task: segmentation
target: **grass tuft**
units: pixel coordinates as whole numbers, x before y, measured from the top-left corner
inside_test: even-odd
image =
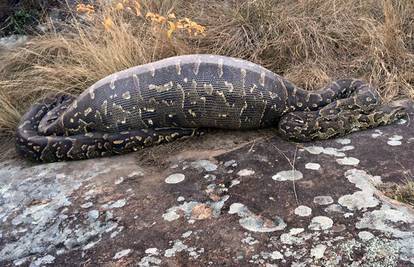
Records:
[[[408,204],[414,207],[414,181],[411,179],[406,179],[403,183],[399,184],[393,183],[386,183],[380,186],[379,188],[384,194],[392,199],[396,200],[400,202]]]

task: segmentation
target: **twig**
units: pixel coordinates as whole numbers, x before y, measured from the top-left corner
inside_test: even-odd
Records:
[[[293,162],[287,157],[285,153],[280,150],[279,148],[272,144],[273,147],[277,149],[277,150],[281,155],[285,157],[289,164],[292,167],[293,175],[296,171],[295,166],[297,151],[298,151],[298,147],[296,144],[296,147],[294,155]],[[293,179],[293,190],[295,195],[295,199],[298,206],[299,204],[298,197],[297,195],[295,183],[295,179]]]
[[[252,153],[250,152],[252,151],[254,146],[255,146],[256,139],[254,139],[252,144],[249,150],[248,149],[248,153]]]
[[[295,199],[298,206],[299,204],[298,197],[297,195],[295,183],[295,177],[294,175],[296,171],[294,166],[295,166],[297,151],[298,151],[298,147],[296,145],[294,156],[292,168],[293,176],[293,181],[292,179],[293,186],[293,190],[295,195]]]

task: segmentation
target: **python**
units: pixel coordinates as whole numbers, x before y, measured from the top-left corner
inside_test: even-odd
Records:
[[[216,55],[185,55],[168,58],[155,62],[134,67],[112,74],[95,83],[78,96],[60,95],[45,98],[32,106],[22,118],[17,129],[16,138],[16,147],[19,154],[29,159],[42,162],[50,162],[66,160],[77,160],[130,152],[148,146],[172,141],[176,139],[196,135],[202,128],[215,128],[239,130],[275,127],[283,138],[296,141],[307,141],[323,139],[346,135],[350,132],[389,124],[406,115],[404,107],[381,104],[380,97],[374,88],[360,80],[348,79],[339,80],[318,91],[307,91],[297,87],[282,77],[254,63],[240,59]]]

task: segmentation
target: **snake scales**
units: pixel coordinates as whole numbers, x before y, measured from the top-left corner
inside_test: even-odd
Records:
[[[144,147],[196,134],[199,128],[247,129],[277,126],[280,135],[285,138],[300,141],[323,139],[344,135],[353,131],[389,124],[406,114],[404,108],[381,104],[378,93],[367,84],[359,80],[347,79],[337,81],[318,91],[308,91],[302,90],[280,76],[256,64],[240,59],[214,55],[187,55],[174,57],[135,67],[113,74],[97,82],[77,97],[62,95],[45,99],[33,105],[22,118],[17,130],[17,152],[23,156],[36,161],[47,162],[66,160],[76,160],[129,152]]]

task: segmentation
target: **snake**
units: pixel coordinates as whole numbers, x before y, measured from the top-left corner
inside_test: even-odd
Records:
[[[288,141],[306,142],[343,136],[352,132],[390,124],[407,115],[405,108],[382,102],[379,93],[370,84],[358,79],[345,79],[337,80],[318,90],[307,90],[300,88],[281,76],[255,63],[237,58],[208,54],[191,54],[171,57],[126,69],[112,74],[98,81],[77,96],[69,94],[57,94],[43,98],[31,106],[21,119],[16,129],[16,150],[22,157],[39,162],[52,162],[70,160],[79,160],[126,153],[177,139],[198,135],[205,129],[214,128],[236,130],[267,128],[275,128],[275,133]]]

